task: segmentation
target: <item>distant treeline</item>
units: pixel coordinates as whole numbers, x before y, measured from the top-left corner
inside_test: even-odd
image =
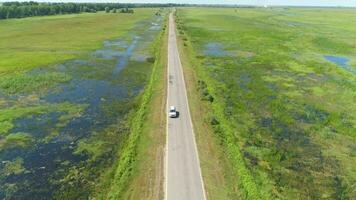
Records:
[[[143,7],[169,7],[173,4],[131,4],[109,3],[42,3],[30,1],[31,2],[5,2],[0,5],[0,19],[19,18],[29,17],[34,16],[42,16],[49,15],[66,14],[87,12],[108,11],[108,10],[113,11],[119,9],[121,10],[121,12],[133,13],[132,8]]]
[[[35,16],[55,15],[60,14],[66,14],[88,12],[95,12],[99,11],[129,13],[133,13],[132,8],[147,7],[206,7],[238,7],[242,8],[253,7],[251,6],[223,5],[218,4],[214,5],[202,4],[171,4],[173,3],[164,4],[152,3],[154,4],[142,3],[130,3],[126,4],[120,3],[43,3],[30,1],[28,2],[8,2],[0,3],[0,19],[21,18]]]

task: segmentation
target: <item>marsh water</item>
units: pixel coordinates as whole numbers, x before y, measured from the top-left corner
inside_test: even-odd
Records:
[[[223,45],[221,43],[215,42],[211,42],[206,44],[205,43],[204,49],[204,53],[206,56],[223,57],[229,54],[223,49]]]
[[[350,64],[349,63],[350,59],[346,57],[334,56],[329,55],[325,55],[324,58],[328,61],[333,63],[337,65],[343,69],[352,73],[352,74],[356,74],[356,70],[353,70]]]
[[[148,58],[152,57],[151,47],[160,30],[161,18],[155,17],[139,23],[125,35],[116,39],[104,41],[102,47],[83,58],[71,60],[51,66],[39,67],[26,74],[30,76],[55,72],[64,73],[72,78],[68,81],[59,83],[44,92],[31,92],[7,95],[2,93],[1,99],[6,102],[0,105],[2,110],[5,106],[10,106],[26,99],[32,99],[25,105],[58,105],[63,102],[73,105],[80,105],[83,109],[69,116],[64,115],[64,111],[45,111],[20,117],[13,120],[14,127],[9,131],[10,135],[16,133],[24,133],[29,134],[34,138],[30,146],[11,146],[0,151],[0,199],[52,199],[54,193],[66,175],[66,169],[72,168],[88,159],[88,155],[84,153],[75,153],[79,143],[86,140],[95,133],[99,133],[112,125],[120,122],[130,110],[126,105],[135,100],[143,89],[150,73],[152,63],[148,62]]]

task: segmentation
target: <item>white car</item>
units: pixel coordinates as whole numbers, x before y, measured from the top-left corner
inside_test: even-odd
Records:
[[[176,110],[175,106],[170,106],[169,113],[169,117],[171,118],[175,118],[179,115],[178,114]]]

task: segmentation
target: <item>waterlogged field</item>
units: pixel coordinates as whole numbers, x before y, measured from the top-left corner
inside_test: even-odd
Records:
[[[130,132],[130,120],[138,108],[142,91],[149,80],[155,57],[154,46],[160,32],[163,17],[153,15],[159,9],[137,9],[135,14],[110,14],[102,13],[29,18],[0,21],[0,182],[0,199],[84,199],[108,192],[122,143]]]
[[[235,184],[239,186],[238,191],[231,190],[229,196],[235,199],[239,196],[244,199],[354,199],[356,195],[356,108],[356,14],[355,10],[339,9],[294,9],[284,8],[250,9],[187,8],[177,10],[177,24],[185,53],[194,69],[198,80],[196,84],[202,101],[206,101],[210,110],[205,120],[210,123],[236,173]]]

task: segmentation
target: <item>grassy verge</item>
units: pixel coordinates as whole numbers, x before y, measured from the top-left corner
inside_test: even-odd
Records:
[[[126,144],[123,146],[110,190],[107,196],[108,199],[159,199],[163,194],[161,190],[162,180],[161,174],[163,170],[158,167],[163,164],[164,131],[164,103],[165,88],[164,83],[165,78],[164,71],[166,62],[163,58],[166,56],[165,48],[160,47],[166,43],[166,25],[156,41],[154,49],[156,58],[150,80],[141,98],[139,110],[133,116],[131,122],[130,134]],[[155,185],[154,189],[150,188]]]
[[[156,72],[152,88],[152,96],[150,102],[147,107],[147,114],[144,121],[141,134],[137,146],[137,159],[138,161],[134,167],[131,180],[123,196],[123,199],[130,199],[134,200],[139,199],[163,199],[164,193],[163,189],[164,171],[164,155],[166,123],[165,104],[166,106],[166,86],[167,46],[168,31],[167,30],[167,21],[162,34],[163,38],[157,46],[157,51],[156,59],[157,57]]]
[[[178,24],[178,30],[180,37],[180,45],[182,60],[185,71],[189,99],[191,103],[190,107],[197,137],[197,142],[201,161],[203,177],[205,182],[205,186],[210,199],[235,199],[242,195],[248,199],[269,199],[268,195],[260,192],[249,171],[245,165],[240,151],[237,146],[230,145],[236,141],[233,130],[230,127],[227,119],[225,119],[222,108],[218,102],[214,102],[206,101],[199,91],[201,89],[200,80],[204,80],[207,82],[212,81],[206,72],[201,68],[201,64],[198,59],[189,38],[184,32]],[[209,92],[214,93],[215,87],[209,84]],[[216,124],[212,123],[212,120],[216,120]],[[220,145],[224,146],[222,151]],[[215,159],[210,158],[213,155]]]

